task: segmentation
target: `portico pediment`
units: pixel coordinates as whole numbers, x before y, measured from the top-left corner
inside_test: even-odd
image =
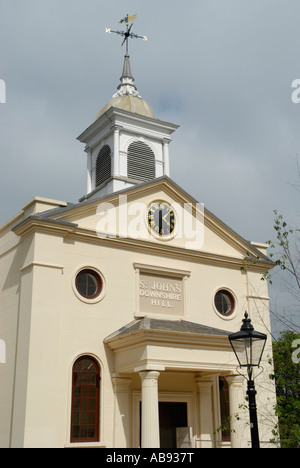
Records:
[[[118,330],[103,341],[114,353],[114,371],[118,373],[136,372],[149,369],[162,371],[166,370],[213,371],[234,371],[236,364],[228,338],[229,332],[182,320],[162,320],[147,317],[134,321]]]

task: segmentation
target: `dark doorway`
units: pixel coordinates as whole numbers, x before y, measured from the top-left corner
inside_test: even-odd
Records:
[[[181,427],[188,427],[187,416],[187,403],[161,402],[159,402],[159,413],[160,435],[160,448],[176,448],[177,444],[176,435],[176,428]]]

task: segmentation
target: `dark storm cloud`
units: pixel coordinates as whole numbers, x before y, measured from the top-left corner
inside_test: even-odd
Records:
[[[296,195],[290,185],[295,171],[294,159],[299,151],[300,106],[291,102],[291,82],[300,76],[298,57],[298,22],[300,7],[298,0],[217,0],[191,1],[185,5],[176,0],[162,2],[129,0],[126,6],[130,13],[139,13],[134,27],[137,33],[149,36],[149,42],[131,41],[132,68],[140,94],[151,104],[158,118],[172,121],[181,125],[171,146],[171,166],[173,179],[245,237],[264,241],[270,237],[272,229],[272,210],[277,208],[285,213],[292,223],[298,220]],[[119,82],[124,52],[119,37],[105,34],[105,27],[119,28],[118,20],[125,15],[123,1],[85,0],[1,0],[0,32],[2,48],[0,58],[0,78],[5,80],[7,87],[7,104],[0,104],[1,160],[1,197],[3,201],[0,216],[2,222],[11,217],[27,200],[36,195],[75,201],[85,192],[85,152],[75,137],[92,122],[100,108],[109,101]]]

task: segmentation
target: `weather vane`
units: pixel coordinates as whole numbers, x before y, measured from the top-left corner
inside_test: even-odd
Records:
[[[126,55],[128,55],[129,42],[129,38],[136,38],[136,39],[140,38],[146,41],[148,40],[146,36],[140,36],[131,32],[134,20],[138,17],[137,16],[136,14],[131,16],[128,15],[124,18],[119,21],[119,23],[126,23],[126,31],[114,31],[109,28],[106,28],[106,33],[114,33],[124,37],[124,42],[123,40],[122,47],[126,42]],[[128,23],[133,22],[130,24]]]

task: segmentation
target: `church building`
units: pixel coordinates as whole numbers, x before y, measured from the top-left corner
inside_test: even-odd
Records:
[[[246,398],[246,379],[236,371],[238,364],[227,336],[240,329],[245,311],[249,314],[255,329],[269,335],[263,358],[263,371],[256,379],[259,427],[262,446],[268,446],[275,423],[274,405],[276,401],[274,384],[270,379],[272,350],[267,282],[260,279],[274,265],[267,256],[267,244],[246,241],[174,182],[170,177],[172,158],[170,142],[179,125],[159,120],[137,89],[131,68],[130,57],[126,53],[120,84],[110,102],[100,110],[95,120],[77,139],[83,143],[87,158],[86,193],[74,204],[37,196],[24,205],[18,214],[0,228],[0,280],[1,286],[0,337],[6,348],[6,362],[0,364],[0,447],[23,448],[231,448],[250,447],[249,417]]]

